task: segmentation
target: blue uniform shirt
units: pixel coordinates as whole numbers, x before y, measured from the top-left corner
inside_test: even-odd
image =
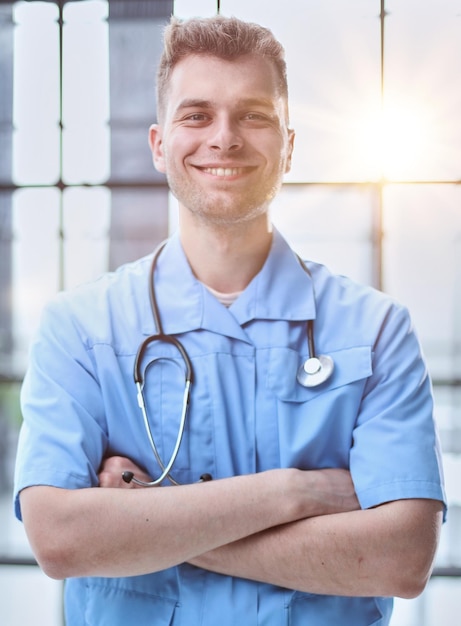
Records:
[[[362,508],[406,497],[444,500],[440,455],[433,420],[431,386],[407,310],[382,293],[329,273],[325,267],[310,262],[308,275],[280,234],[276,232],[265,266],[228,310],[193,276],[176,234],[161,253],[155,274],[155,286],[164,330],[181,340],[194,366],[194,380],[186,433],[172,474],[181,482],[196,482],[205,471],[219,478],[283,467],[350,469]],[[62,293],[46,308],[23,387],[22,402],[24,419],[17,458],[15,511],[20,518],[18,492],[28,486],[40,484],[73,489],[98,486],[98,470],[105,455],[128,456],[155,478],[160,473],[146,435],[133,381],[133,363],[140,343],[155,331],[148,295],[149,256],[68,293]],[[70,579],[66,584],[67,626],[99,625],[219,626],[386,625],[393,606],[390,598],[351,598],[308,594],[216,574],[186,564],[154,574],[134,577]],[[157,342],[150,345],[143,360],[147,406],[157,447],[164,460],[168,459],[176,438],[184,387],[184,374],[176,351],[168,344]],[[307,358],[306,319],[315,318],[316,353],[330,355],[336,363],[332,377],[322,386],[304,389],[295,379],[299,365]]]

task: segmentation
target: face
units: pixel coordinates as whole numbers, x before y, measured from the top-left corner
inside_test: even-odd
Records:
[[[284,174],[289,168],[293,145],[294,133],[287,128],[286,103],[278,93],[276,72],[270,61],[251,54],[231,62],[207,55],[192,55],[180,61],[172,71],[163,124],[150,128],[150,143],[156,168],[166,174],[171,190],[179,201],[181,211],[187,211],[200,218],[218,224],[231,224],[248,221],[267,212],[269,204],[280,188]]]

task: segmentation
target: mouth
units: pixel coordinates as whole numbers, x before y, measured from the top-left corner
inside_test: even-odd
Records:
[[[236,167],[201,167],[200,170],[205,173],[218,178],[222,178],[239,176],[245,173],[248,168]]]

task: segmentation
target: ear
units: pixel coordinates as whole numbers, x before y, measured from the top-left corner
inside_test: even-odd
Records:
[[[149,129],[149,135],[148,139],[150,148],[152,153],[153,163],[156,169],[161,173],[165,173],[165,164],[163,152],[162,132],[162,128],[157,124],[152,124]]]
[[[288,129],[288,139],[287,156],[285,169],[285,173],[287,173],[291,170],[292,155],[294,147],[295,133],[295,131],[291,129]]]

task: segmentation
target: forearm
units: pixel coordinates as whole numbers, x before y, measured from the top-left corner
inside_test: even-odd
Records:
[[[50,576],[57,578],[73,576],[126,576],[143,574],[167,568],[271,527],[283,524],[320,512],[320,498],[308,487],[310,480],[308,473],[295,470],[276,470],[268,472],[185,486],[148,489],[96,489],[66,490],[49,487],[31,487],[21,493],[21,503],[24,522],[33,549],[41,565]]]
[[[270,529],[203,555],[193,560],[193,564],[215,572],[264,582],[311,593],[356,596],[392,596],[413,597],[421,592],[430,574],[441,522],[441,504],[435,501],[412,500],[395,502],[370,510],[349,512],[307,519]]]

